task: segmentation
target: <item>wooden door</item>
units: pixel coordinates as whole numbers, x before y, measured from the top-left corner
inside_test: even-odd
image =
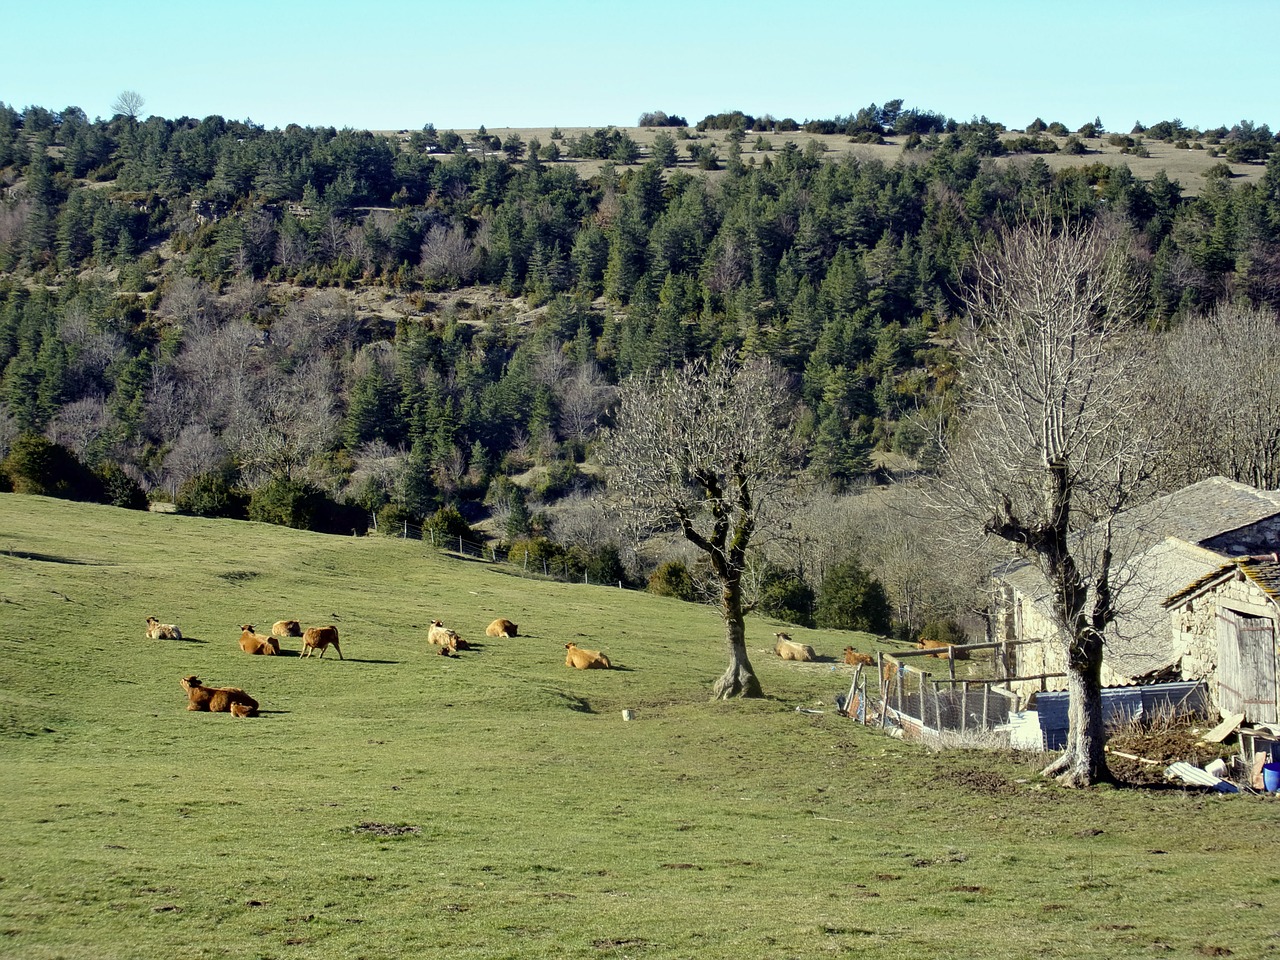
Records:
[[[1248,721],[1255,723],[1277,723],[1277,693],[1274,622],[1271,618],[1252,616],[1220,607],[1217,616],[1218,662],[1217,671],[1219,706],[1223,714],[1244,713]]]

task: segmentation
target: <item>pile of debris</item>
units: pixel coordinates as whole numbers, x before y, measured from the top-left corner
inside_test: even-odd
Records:
[[[1202,787],[1228,793],[1266,790],[1263,767],[1272,759],[1272,750],[1279,745],[1265,735],[1270,731],[1242,729],[1243,715],[1232,715],[1210,730],[1189,725],[1145,727],[1132,725],[1114,733],[1107,744],[1108,764],[1114,776],[1122,782],[1138,786],[1153,786],[1173,783]]]

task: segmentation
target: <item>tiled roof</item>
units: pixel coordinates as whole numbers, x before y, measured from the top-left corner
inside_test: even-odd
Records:
[[[1271,528],[1252,532],[1253,526],[1280,514],[1280,492],[1264,491],[1221,477],[1212,477],[1117,515],[1115,523],[1116,536],[1131,540],[1133,549],[1124,551],[1130,556],[1167,537],[1173,537],[1209,548],[1223,556],[1268,552],[1277,545],[1269,543]],[[1226,542],[1249,544],[1246,549],[1222,549]]]
[[[1163,601],[1162,606],[1170,608],[1205,591],[1238,571],[1254,583],[1272,600],[1280,604],[1280,557],[1275,553],[1257,556],[1248,555],[1235,558],[1198,577]]]

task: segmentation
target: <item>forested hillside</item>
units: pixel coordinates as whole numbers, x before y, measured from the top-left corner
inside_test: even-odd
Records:
[[[1133,271],[1145,282],[1145,325],[1178,356],[1209,354],[1205,337],[1173,347],[1190,321],[1224,304],[1274,330],[1280,295],[1280,155],[1269,129],[1246,122],[1212,131],[1187,130],[1175,121],[1121,135],[1034,124],[1019,136],[983,119],[961,124],[897,104],[814,124],[724,114],[688,128],[662,113],[647,117],[663,130],[644,144],[614,128],[537,139],[425,129],[398,135],[294,126],[271,130],[218,117],[89,120],[81,110],[0,107],[0,451],[10,487],[133,505],[171,499],[183,510],[351,533],[376,513],[389,523],[487,523],[494,537],[616,570],[618,543],[568,520],[553,530],[551,504],[596,485],[591,446],[621,379],[727,349],[768,357],[790,374],[806,458],[799,466],[828,496],[874,475],[888,453],[913,463],[928,453],[916,414],[945,416],[955,372],[949,342],[971,253],[1001,227],[1028,217],[1097,219],[1128,239]],[[1091,162],[1087,144],[1103,139],[1140,157],[1145,138],[1208,151],[1221,161],[1193,192],[1161,173],[1143,182],[1124,167]],[[1203,444],[1168,466],[1170,484],[1216,471],[1275,487],[1272,461]],[[893,164],[849,154],[830,158],[810,133],[876,142],[895,136],[905,148]],[[1226,332],[1220,348],[1257,360],[1269,351]],[[1204,371],[1182,364],[1179,398],[1199,390]],[[1078,153],[1080,164],[1051,170],[1042,153]],[[1244,163],[1267,165],[1261,178],[1232,183]]]

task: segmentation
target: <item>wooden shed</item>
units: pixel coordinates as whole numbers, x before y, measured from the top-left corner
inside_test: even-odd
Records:
[[[1203,678],[1208,682],[1210,694],[1222,715],[1243,714],[1247,723],[1273,724],[1280,720],[1280,662],[1277,658],[1277,640],[1280,636],[1280,557],[1273,553],[1261,556],[1242,556],[1220,564],[1216,569],[1196,579],[1166,599],[1163,605],[1171,611],[1173,643],[1181,658],[1181,672],[1184,679]]]

